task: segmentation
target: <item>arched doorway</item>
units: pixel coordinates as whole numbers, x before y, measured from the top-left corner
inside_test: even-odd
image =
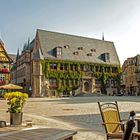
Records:
[[[89,82],[85,82],[84,85],[84,91],[89,92],[90,90],[90,86]]]

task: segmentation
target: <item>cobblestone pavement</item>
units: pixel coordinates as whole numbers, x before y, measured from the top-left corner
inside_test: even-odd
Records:
[[[99,111],[98,104],[97,106],[97,101],[106,102],[114,101],[118,101],[119,107],[119,109],[121,113],[121,118],[123,119],[127,119],[129,115],[129,112],[132,110],[136,111],[136,113],[140,113],[140,97],[126,96],[119,97],[115,96],[94,96],[92,97],[81,97],[59,98],[32,98],[28,99],[23,111],[24,112],[23,123],[27,120],[32,120],[34,125],[49,127],[53,128],[72,129],[76,130],[79,132],[74,136],[74,140],[104,140],[105,136],[104,129],[101,124],[102,123],[101,118]],[[6,113],[7,108],[6,101],[4,100],[0,100],[0,120],[4,120],[9,123],[9,115],[10,114]]]

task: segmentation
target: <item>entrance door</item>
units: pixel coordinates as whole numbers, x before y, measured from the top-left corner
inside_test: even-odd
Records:
[[[90,92],[90,86],[88,82],[85,82],[84,85],[84,89],[86,92]]]

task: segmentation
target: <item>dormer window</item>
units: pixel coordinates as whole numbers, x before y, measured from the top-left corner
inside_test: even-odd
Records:
[[[91,49],[91,52],[96,52],[96,49]]]
[[[62,47],[58,46],[57,48],[56,46],[56,56],[57,58],[61,58],[62,54]]]
[[[92,53],[88,53],[87,56],[92,56]]]
[[[67,49],[71,47],[69,45],[65,45],[64,48],[68,48]]]
[[[83,47],[78,47],[78,50],[83,50]]]
[[[101,54],[101,59],[105,62],[109,62],[110,60],[110,54],[108,53],[105,53]]]
[[[79,53],[77,51],[72,53],[75,55],[78,55]]]

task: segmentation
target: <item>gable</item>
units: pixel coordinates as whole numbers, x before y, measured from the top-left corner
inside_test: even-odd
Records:
[[[12,60],[7,54],[5,49],[4,48],[3,43],[0,42],[0,62],[10,62],[8,63],[12,62]]]

